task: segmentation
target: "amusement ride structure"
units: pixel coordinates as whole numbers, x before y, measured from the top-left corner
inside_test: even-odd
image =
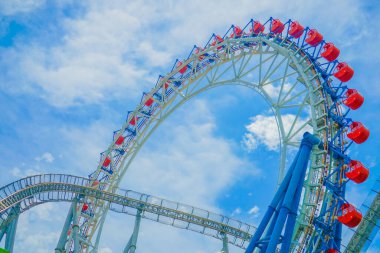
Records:
[[[373,232],[380,215],[380,197],[376,196],[364,218],[360,211],[345,199],[346,184],[361,184],[369,177],[369,170],[355,157],[347,156],[350,145],[364,143],[370,135],[369,131],[363,124],[348,117],[350,110],[356,110],[363,104],[364,98],[356,89],[347,87],[347,83],[355,72],[347,63],[338,61],[339,50],[332,42],[326,42],[318,31],[291,20],[284,22],[271,18],[263,23],[252,20],[242,28],[232,25],[224,35],[213,34],[205,46],[194,46],[186,59],[176,61],[169,73],[159,77],[151,91],[143,94],[140,104],[128,114],[124,125],[114,132],[111,144],[101,155],[98,167],[88,178],[59,174],[38,175],[21,179],[0,188],[0,240],[4,239],[5,249],[12,253],[15,238],[18,218],[21,213],[37,205],[54,201],[68,201],[72,203],[55,250],[56,253],[83,252],[97,252],[107,211],[115,211],[135,216],[135,229],[123,252],[135,252],[141,217],[214,237],[223,241],[222,253],[228,252],[228,243],[237,246],[247,253],[258,252],[324,252],[328,253],[347,252],[357,253],[368,247],[368,238]],[[158,126],[174,111],[191,98],[209,89],[223,85],[241,85],[257,91],[269,105],[276,119],[280,140],[280,155],[277,191],[260,224],[257,228],[243,222],[187,205],[132,191],[119,189],[118,185],[141,148]],[[348,245],[342,245],[342,227],[357,228]],[[284,118],[294,114],[290,127],[284,124]],[[294,158],[291,150],[299,149]],[[294,162],[286,164],[289,157]]]

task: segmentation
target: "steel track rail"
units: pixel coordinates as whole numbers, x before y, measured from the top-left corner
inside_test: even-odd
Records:
[[[37,205],[49,202],[53,202],[64,201],[69,202],[74,201],[82,201],[86,198],[93,198],[110,203],[110,210],[131,215],[135,215],[139,209],[142,213],[142,217],[150,220],[201,233],[218,239],[223,240],[223,234],[228,235],[229,243],[241,248],[245,248],[256,228],[251,225],[217,214],[198,208],[152,196],[128,190],[123,190],[119,189],[114,193],[103,191],[104,185],[97,185],[96,188],[90,186],[90,180],[85,178],[70,175],[60,174],[46,174],[27,177],[8,184],[0,189],[0,230],[3,229],[16,217],[12,215],[12,209],[19,205],[21,213]],[[84,215],[92,216],[90,209],[81,213]]]
[[[353,253],[367,251],[378,231],[380,227],[379,221],[380,219],[380,177],[376,182],[375,186],[371,190],[370,194],[374,193],[376,194],[372,201],[370,205],[363,204],[362,207],[368,209],[366,213],[363,218],[363,220],[357,228],[354,234],[351,238],[348,244],[346,250],[345,248],[344,253]]]

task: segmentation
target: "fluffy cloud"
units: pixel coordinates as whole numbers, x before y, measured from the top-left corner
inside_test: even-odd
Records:
[[[258,206],[257,207],[256,205],[252,207],[248,212],[248,214],[256,216],[257,215],[258,215],[260,210]]]
[[[278,150],[280,144],[280,140],[278,128],[275,116],[258,115],[251,118],[251,123],[246,126],[247,132],[243,137],[242,143],[248,151],[252,151],[257,148],[259,144],[263,144],[267,149],[273,151]],[[291,114],[282,115],[282,122],[284,127],[285,133],[288,133],[296,117],[295,115]],[[298,119],[292,132],[292,133],[301,127],[305,124],[307,120],[303,119]],[[300,140],[304,131],[300,131],[298,134],[296,134],[293,140]],[[310,131],[310,127],[306,125],[305,131]]]
[[[295,17],[301,17],[303,22],[312,22],[323,30],[333,27],[335,33],[331,35],[344,41],[352,41],[343,38],[349,36],[344,32],[365,22],[365,16],[361,15],[359,5],[354,1],[338,1],[337,8],[324,8],[324,4],[314,1],[291,5],[282,1],[255,3],[253,11],[251,1],[243,0],[238,3],[229,1],[180,1],[161,3],[153,1],[132,1],[127,4],[123,1],[86,1],[86,11],[81,17],[68,17],[62,20],[63,34],[59,44],[51,46],[40,44],[47,38],[36,38],[34,43],[17,45],[15,49],[11,49],[4,53],[10,65],[17,66],[17,72],[11,81],[19,87],[22,82],[24,87],[11,88],[34,93],[56,106],[66,106],[99,103],[110,100],[111,98],[134,97],[144,89],[151,87],[160,70],[169,71],[176,54],[178,58],[185,57],[194,44],[203,45],[213,32],[222,33],[232,24],[244,25],[253,17],[257,19],[267,19],[267,12],[284,19],[282,11],[287,9],[287,13],[294,13]],[[23,6],[39,6],[44,2],[30,0]],[[339,8],[347,9],[345,17],[338,16]],[[314,11],[321,9],[318,20],[312,19]],[[355,37],[362,38],[366,33],[359,32]],[[149,72],[157,66],[155,74]],[[22,4],[12,4],[19,9]],[[321,20],[330,20],[322,23]]]
[[[40,156],[36,157],[35,160],[38,161],[44,161],[48,163],[52,163],[54,160],[55,159],[53,155],[49,152],[46,152]]]
[[[28,176],[41,174],[41,171],[36,169],[21,169],[18,167],[14,167],[14,168],[10,170],[10,174],[16,178],[23,178]]]
[[[231,216],[233,216],[238,215],[242,213],[242,211],[240,207],[237,208],[232,212]]]

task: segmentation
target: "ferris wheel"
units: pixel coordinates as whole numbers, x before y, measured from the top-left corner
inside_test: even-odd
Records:
[[[361,144],[368,139],[370,132],[363,124],[349,117],[349,112],[360,108],[364,101],[363,96],[348,83],[354,74],[354,70],[346,62],[338,60],[340,52],[337,46],[330,42],[316,29],[304,26],[298,22],[290,20],[285,22],[270,17],[265,23],[251,19],[245,26],[232,25],[224,34],[213,34],[205,44],[194,46],[186,58],[176,60],[168,74],[160,76],[152,89],[144,93],[140,102],[133,111],[129,112],[126,120],[122,127],[114,132],[111,143],[101,155],[97,169],[89,176],[88,187],[110,193],[116,193],[118,186],[141,148],[153,133],[169,115],[190,99],[212,88],[228,85],[237,85],[249,88],[259,93],[266,101],[276,120],[280,142],[280,156],[277,181],[278,185],[285,181],[288,165],[287,160],[301,144],[302,133],[309,132],[320,141],[320,146],[311,148],[299,189],[300,202],[295,211],[296,217],[289,241],[282,233],[271,249],[263,233],[274,229],[268,219],[268,225],[255,242],[244,241],[242,247],[248,252],[344,252],[341,244],[342,226],[355,227],[362,221],[362,213],[345,199],[346,184],[359,184],[365,182],[369,175],[369,170],[355,157],[348,156],[348,150],[351,145]],[[97,252],[102,230],[109,207],[108,202],[95,196],[79,195],[78,200],[73,203],[55,252]],[[144,211],[140,210],[138,216],[144,216]]]

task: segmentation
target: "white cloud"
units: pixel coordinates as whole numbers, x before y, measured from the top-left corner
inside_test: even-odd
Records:
[[[63,206],[62,204],[54,203],[47,203],[49,204],[39,205],[20,215],[17,228],[16,240],[14,252],[49,253],[51,253],[58,240],[61,228],[62,228],[65,217],[65,215],[68,205]]]
[[[40,156],[36,157],[35,160],[38,161],[44,161],[48,163],[52,163],[55,159],[53,155],[49,152],[46,152]]]
[[[284,94],[290,90],[291,86],[291,84],[287,83],[285,83],[281,91],[281,85],[277,85],[276,87],[273,83],[271,83],[264,86],[263,87],[263,88],[267,94],[268,94],[270,98],[278,98],[280,91],[282,92],[282,94],[281,98],[283,98]]]
[[[231,216],[233,216],[238,215],[242,213],[242,211],[240,207],[237,208],[232,212]]]
[[[100,153],[107,149],[108,146],[112,139],[112,130],[116,129],[118,128],[113,126],[105,119],[93,122],[92,124],[81,127],[74,127],[64,126],[58,130],[66,142],[63,144],[67,147],[62,151],[62,158],[65,162],[63,167],[67,173],[71,173],[85,175],[94,171],[97,167],[100,157]]]
[[[54,211],[54,206],[53,208],[54,203],[50,203],[52,202],[48,203],[34,207],[33,210],[32,214],[34,214],[36,215],[38,219],[46,220],[49,221],[54,220],[54,217],[52,215],[52,214]]]
[[[14,14],[30,12],[38,8],[44,4],[46,0],[15,0],[9,1],[5,0],[1,0],[0,3],[0,13],[4,15],[14,15]]]
[[[257,148],[259,144],[263,145],[269,150],[273,151],[278,150],[280,143],[279,133],[277,124],[275,116],[258,115],[251,118],[251,123],[246,126],[247,132],[243,137],[242,143],[249,152]],[[296,117],[295,115],[291,114],[286,114],[281,116],[285,132],[288,133]],[[307,120],[301,118],[297,120],[297,121],[293,129],[292,133],[300,128]],[[300,140],[304,131],[300,131],[292,140]],[[310,126],[305,127],[305,131],[310,131]]]
[[[100,250],[99,248],[99,253],[112,253],[113,252],[112,249],[108,248],[101,248]]]
[[[258,215],[260,210],[258,206],[256,206],[256,205],[252,207],[248,212],[248,214],[253,215]]]
[[[10,174],[16,178],[21,179],[19,178],[23,178],[29,176],[41,174],[41,172],[40,170],[30,169],[21,169],[18,167],[13,167],[15,168],[11,169]]]
[[[310,23],[314,26],[321,26],[322,31],[332,27],[333,33],[330,37],[347,38],[347,30],[352,31],[352,27],[364,23],[365,17],[360,12],[359,4],[354,1],[338,1],[339,7],[347,10],[344,18],[339,15],[339,8],[324,8],[324,3],[307,2],[291,5],[282,1],[256,3],[253,11],[251,1],[243,0],[238,3],[225,0],[216,2],[196,0],[198,1],[179,1],[162,3],[153,1],[138,1],[125,3],[124,1],[87,1],[86,6],[87,12],[79,18],[66,18],[62,20],[64,31],[60,44],[48,47],[35,43],[20,45],[6,53],[10,65],[17,65],[17,78],[23,78],[13,83],[25,83],[24,87],[18,89],[28,92],[32,91],[45,99],[51,104],[58,106],[66,106],[99,103],[114,98],[136,97],[142,90],[153,86],[151,69],[158,66],[167,72],[176,58],[185,58],[194,44],[203,45],[213,32],[222,33],[233,23],[242,26],[252,18],[266,20],[269,12],[285,21],[284,11],[291,13],[303,23]],[[325,10],[317,21],[312,15],[318,7]],[[35,3],[44,2],[29,0],[28,3]],[[159,74],[158,70],[154,76]]]

